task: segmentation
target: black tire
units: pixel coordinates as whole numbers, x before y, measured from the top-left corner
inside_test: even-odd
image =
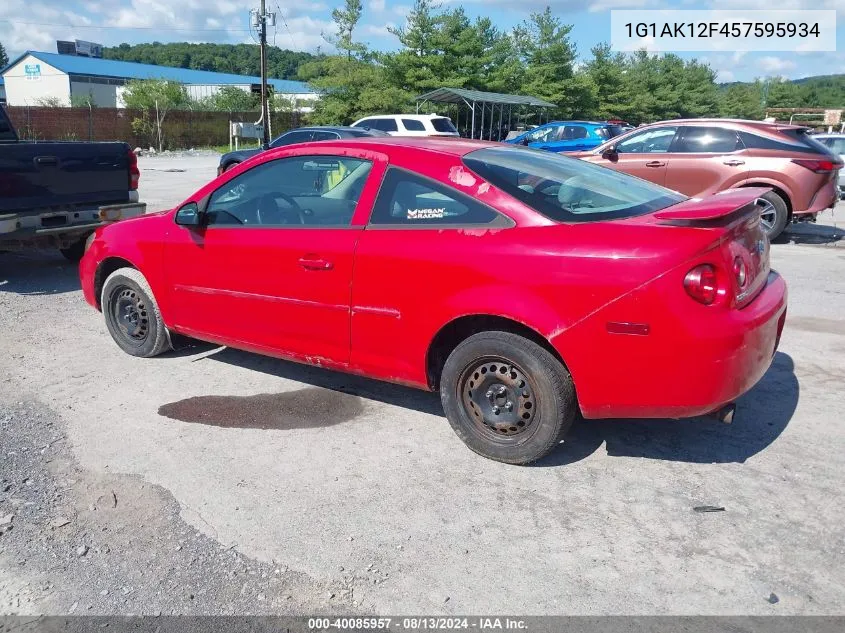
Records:
[[[761,215],[764,229],[770,241],[774,240],[782,233],[786,226],[789,214],[787,205],[783,198],[777,193],[770,191],[765,194],[758,199],[758,204],[761,208]]]
[[[153,357],[170,349],[170,341],[158,307],[148,283],[142,274],[135,268],[120,268],[108,276],[104,284],[101,296],[101,304],[107,327],[115,342],[128,354],[140,357]]]
[[[240,161],[235,161],[237,162],[232,162],[226,165],[224,169],[224,173],[237,166],[240,164]]]
[[[489,331],[472,335],[459,344],[448,357],[441,375],[441,397],[446,416],[455,432],[470,449],[483,456],[504,463],[524,465],[540,459],[557,446],[572,425],[577,409],[576,394],[571,376],[559,360],[541,346],[519,335],[500,331]]]
[[[87,236],[86,236],[66,248],[61,248],[59,249],[62,255],[68,260],[72,262],[79,262],[84,255]]]

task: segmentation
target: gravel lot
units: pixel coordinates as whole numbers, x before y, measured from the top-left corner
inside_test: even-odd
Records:
[[[302,613],[463,614],[842,614],[845,603],[845,425],[845,230],[845,204],[813,225],[796,227],[773,250],[773,264],[790,284],[790,310],[779,353],[764,380],[740,401],[735,423],[729,426],[708,419],[579,422],[561,448],[535,467],[517,468],[488,461],[467,450],[447,426],[437,396],[223,348],[190,345],[157,359],[143,360],[124,355],[111,340],[100,315],[84,304],[74,268],[49,251],[0,256],[0,614]],[[214,174],[216,155],[142,157],[141,197],[154,209],[172,207]],[[702,505],[725,507],[722,512],[694,512]]]

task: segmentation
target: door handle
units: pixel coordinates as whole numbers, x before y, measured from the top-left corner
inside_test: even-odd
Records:
[[[41,166],[54,165],[58,165],[58,158],[54,156],[38,156],[33,159],[36,165]]]
[[[731,160],[723,161],[723,165],[724,164],[728,166],[739,166],[745,164],[745,161],[733,159]]]
[[[646,165],[644,166],[653,168],[665,166],[666,164],[665,162],[659,161],[651,161],[644,164]]]
[[[300,266],[307,270],[331,270],[333,267],[333,262],[319,258],[313,258],[303,257],[299,259]]]

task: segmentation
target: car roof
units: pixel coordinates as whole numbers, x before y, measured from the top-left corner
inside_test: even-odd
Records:
[[[679,119],[659,121],[641,126],[635,129],[642,129],[660,125],[670,125],[674,124],[691,125],[710,125],[712,126],[725,125],[732,127],[740,127],[751,128],[768,131],[787,129],[804,129],[806,126],[785,123],[759,121],[740,119],[718,118],[695,118],[691,119]]]
[[[845,132],[826,132],[824,133],[813,134],[813,138],[845,138]]]
[[[429,114],[385,114],[371,115],[363,117],[358,120],[375,119],[392,119],[396,118],[419,119],[448,118],[448,116],[434,113]]]
[[[371,137],[344,138],[337,140],[320,141],[319,146],[324,147],[331,146],[349,148],[364,147],[376,150],[380,148],[405,148],[418,149],[456,156],[463,156],[470,152],[489,147],[510,147],[497,142],[468,139],[457,137],[434,137],[375,136]],[[270,150],[274,152],[284,150],[291,145]]]
[[[545,127],[546,125],[575,124],[581,124],[603,126],[612,125],[616,125],[607,122],[599,121],[575,120],[561,120],[557,121],[552,121],[542,125],[539,127]]]

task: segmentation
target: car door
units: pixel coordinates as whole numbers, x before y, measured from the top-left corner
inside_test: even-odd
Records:
[[[677,131],[677,126],[659,126],[637,132],[621,140],[614,145],[616,151],[605,156],[596,156],[592,162],[630,174],[660,185],[665,185],[667,169],[671,158],[670,150]]]
[[[523,143],[535,149],[550,149],[553,143],[562,139],[565,125],[553,123],[541,126],[527,133],[523,139]]]
[[[706,195],[738,185],[745,181],[748,168],[746,163],[747,151],[735,130],[726,127],[685,125],[680,127],[672,148],[673,155],[667,166],[665,186],[689,196]]]
[[[352,368],[374,376],[395,381],[421,383],[426,346],[430,340],[432,323],[440,324],[441,312],[449,307],[442,301],[441,289],[449,285],[448,280],[476,274],[468,260],[491,258],[489,283],[494,284],[503,271],[492,261],[497,257],[502,231],[487,230],[512,226],[512,221],[474,198],[440,182],[397,167],[390,167],[385,175],[366,230],[361,237],[356,250],[352,297]]]
[[[316,152],[311,148],[302,148],[297,155],[265,160],[233,178],[222,178],[218,189],[196,202],[205,222],[194,226],[191,205],[176,213],[176,224],[168,235],[164,254],[172,325],[175,330],[204,339],[337,365],[349,362],[349,308],[353,253],[363,227],[352,222],[361,194],[371,188],[370,198],[374,197],[377,183],[372,180],[373,159],[347,149],[344,156]]]

